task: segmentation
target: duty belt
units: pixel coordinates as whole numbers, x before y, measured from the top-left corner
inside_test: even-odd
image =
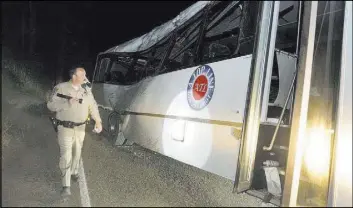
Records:
[[[84,121],[84,122],[77,123],[70,121],[61,121],[57,119],[55,120],[57,120],[57,124],[58,126],[61,125],[65,127],[66,128],[74,128],[75,126],[79,126],[84,124],[88,124],[88,121]]]

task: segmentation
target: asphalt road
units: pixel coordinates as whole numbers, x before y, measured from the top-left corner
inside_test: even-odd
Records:
[[[262,203],[257,199],[246,194],[231,194],[232,183],[227,180],[181,163],[167,157],[147,151],[139,146],[125,147],[113,147],[107,140],[94,135],[88,134],[85,140],[82,158],[89,198],[89,205],[94,206],[214,206],[258,206]],[[58,148],[51,128],[45,133],[38,129],[33,129],[26,134],[24,143],[13,146],[11,152],[6,150],[8,157],[3,160],[2,185],[2,206],[82,206],[85,202],[81,199],[85,197],[80,192],[80,183],[72,183],[72,196],[65,202],[60,197],[60,178],[58,166]],[[41,126],[46,126],[43,122]]]
[[[84,175],[86,180],[72,184],[72,196],[65,202],[60,196],[60,171],[58,166],[59,158],[59,147],[56,140],[56,136],[45,112],[45,106],[42,101],[36,100],[32,96],[11,92],[3,92],[2,107],[2,200],[2,206],[68,206],[79,207],[83,205],[100,206],[234,206],[250,206],[254,207],[261,206],[261,200],[245,194],[232,194],[233,185],[231,181],[179,162],[170,158],[149,151],[138,146],[126,147],[120,147],[112,146],[108,140],[92,133],[88,126],[82,154]]]

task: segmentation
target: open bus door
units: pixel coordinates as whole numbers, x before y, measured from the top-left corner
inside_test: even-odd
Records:
[[[281,206],[299,206],[308,207],[317,206],[321,207],[352,206],[352,113],[352,24],[352,3],[347,1],[315,1],[313,2],[304,2],[300,49],[297,82],[293,112],[292,125],[286,170],[287,169]]]
[[[244,125],[242,133],[242,140],[236,177],[235,180],[235,184],[237,187],[237,192],[242,192],[248,190],[251,185],[253,174],[259,128],[260,123],[263,94],[263,88],[268,85],[266,77],[272,72],[273,59],[275,51],[275,44],[279,11],[279,1],[264,1],[260,3],[260,11],[258,19],[258,24],[256,34],[254,50],[252,60],[251,69],[250,84],[248,90],[248,99]]]
[[[300,16],[299,53],[297,51],[297,69],[295,82],[292,115],[290,121],[290,129],[285,157],[284,182],[280,196],[280,202],[276,205],[289,206],[352,206],[352,188],[351,184],[352,166],[352,130],[351,126],[352,118],[351,111],[352,73],[352,26],[351,22],[352,14],[352,2],[325,1],[321,2],[301,2]],[[263,93],[268,81],[267,76],[271,73],[277,22],[278,14],[276,2],[262,2],[256,37],[256,43],[253,55],[251,78],[249,89],[248,103],[242,135],[242,141],[235,183],[237,192],[248,191],[253,185],[254,167],[258,158],[256,153],[259,148],[266,150],[267,146],[258,145],[263,138],[258,139],[262,113],[261,108],[265,103]],[[275,140],[273,138],[270,144],[271,148]]]

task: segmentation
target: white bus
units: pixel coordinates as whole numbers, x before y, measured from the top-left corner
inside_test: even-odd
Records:
[[[352,110],[352,58],[352,3],[339,1],[302,2],[298,1],[199,1],[182,12],[178,16],[144,35],[100,53],[97,58],[92,84],[92,91],[99,105],[105,131],[117,146],[136,143],[146,148],[190,165],[234,181],[233,190],[239,192],[245,191],[266,201],[281,206],[352,206]]]

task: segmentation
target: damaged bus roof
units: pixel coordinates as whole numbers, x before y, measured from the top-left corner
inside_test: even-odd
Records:
[[[127,53],[143,51],[149,48],[160,41],[178,27],[182,25],[200,11],[206,6],[215,1],[198,1],[183,11],[177,16],[173,19],[155,28],[150,32],[126,42],[114,47],[109,49],[100,54],[113,53]]]

